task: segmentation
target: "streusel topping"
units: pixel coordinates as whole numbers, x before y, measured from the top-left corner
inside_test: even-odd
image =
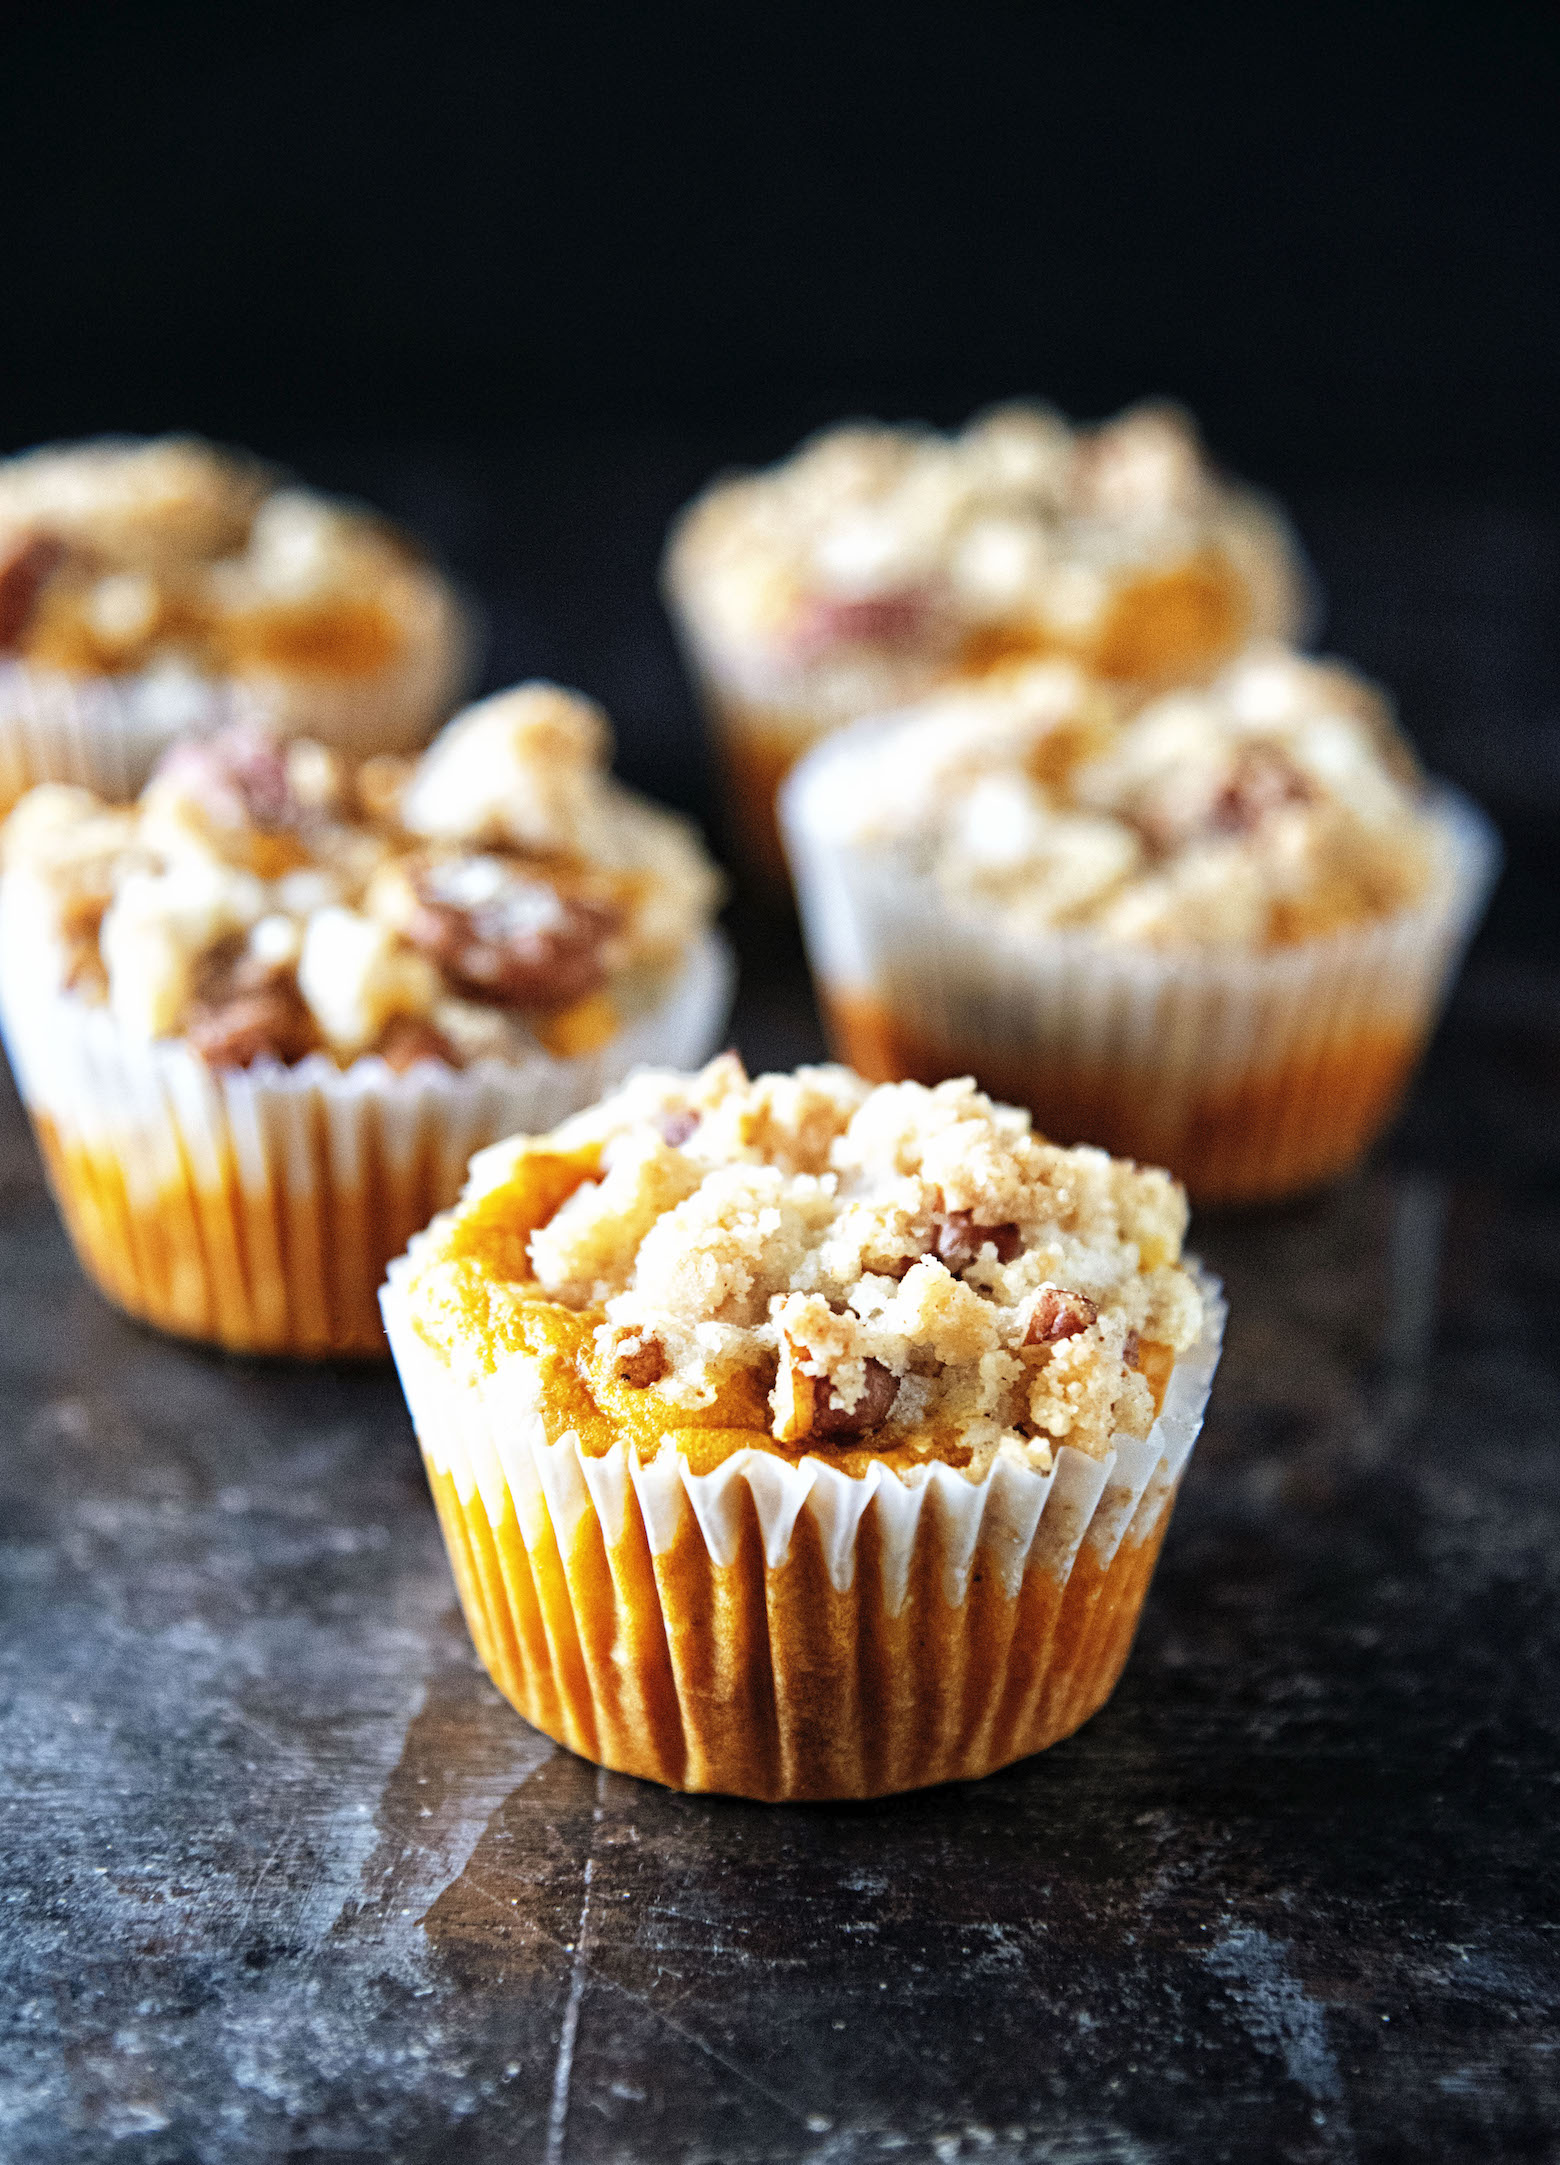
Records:
[[[416,661],[430,676],[432,703],[463,639],[454,597],[407,540],[374,513],[283,485],[260,462],[191,438],[113,439],[37,450],[0,463],[0,656],[14,654],[33,665],[81,676],[170,669],[268,684],[274,679],[366,680]]]
[[[1061,1441],[1101,1457],[1116,1433],[1146,1434],[1173,1357],[1198,1338],[1202,1301],[1179,1257],[1187,1217],[1184,1191],[1166,1175],[1087,1149],[1061,1150],[1034,1134],[1028,1113],[993,1103],[968,1080],[873,1087],[839,1066],[748,1078],[732,1054],[690,1076],[649,1072],[545,1138],[517,1138],[478,1155],[461,1205],[414,1245],[413,1314],[450,1360],[488,1364],[493,1340],[542,1300],[583,1318],[580,1363],[599,1394],[629,1391],[670,1430],[693,1421],[761,1422],[769,1444],[789,1449],[940,1457],[978,1476],[998,1454],[1044,1469]]]
[[[864,426],[828,431],[767,472],[719,481],[689,509],[674,537],[670,567],[717,638],[771,645],[803,660],[855,650],[944,649],[974,669],[1006,652],[1075,652],[1106,676],[1131,679],[1158,674],[1154,653],[1166,638],[1177,653],[1204,659],[1233,649],[1245,635],[1290,632],[1299,603],[1295,571],[1282,525],[1260,500],[1220,479],[1209,465],[1189,416],[1168,405],[1142,404],[1095,428],[1076,428],[1045,406],[1016,404],[981,415],[952,437],[921,428]],[[1113,612],[1129,587],[1143,604],[1132,625]],[[1144,584],[1174,572],[1175,587]]]
[[[107,807],[87,790],[43,784],[21,801],[3,833],[10,932],[50,955],[57,981],[80,999],[106,1005],[121,1028],[144,1040],[181,1036],[215,1069],[324,1052],[341,1064],[375,1051],[395,1065],[520,1057],[539,1046],[568,1057],[604,1044],[630,1015],[658,999],[715,906],[718,878],[689,826],[617,784],[609,774],[610,730],[599,708],[542,683],[499,695],[457,716],[418,761],[381,756],[353,769],[322,746],[244,725],[172,748],[134,807]]]
[[[1124,717],[1078,671],[1056,664],[1035,666],[923,702],[861,748],[861,773],[831,790],[840,835],[898,856],[958,899],[994,911],[1018,930],[1075,927],[1109,939],[1158,945],[1260,949],[1294,943],[1413,904],[1431,879],[1435,851],[1416,767],[1381,695],[1347,669],[1274,646],[1252,649],[1208,686],[1171,693]]]

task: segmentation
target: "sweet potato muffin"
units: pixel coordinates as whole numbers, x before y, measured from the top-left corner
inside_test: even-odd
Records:
[[[1216,1359],[1222,1311],[1214,1289],[1180,1261],[1186,1198],[1167,1175],[1039,1139],[1024,1112],[993,1104],[968,1081],[876,1087],[838,1067],[749,1079],[729,1054],[693,1076],[649,1072],[547,1136],[512,1138],[477,1157],[463,1199],[393,1266],[384,1307],[471,1629],[495,1680],[529,1720],[588,1757],[674,1785],[772,1798],[871,1795],[986,1771],[1065,1736],[1104,1702],[1120,1673]]]
[[[285,734],[305,734],[358,755],[416,747],[455,704],[467,675],[471,633],[451,588],[403,536],[374,514],[280,482],[261,462],[192,438],[110,439],[30,452],[0,463],[0,810],[38,780],[76,781],[123,800],[139,788],[156,756],[175,735],[256,711]]]
[[[1271,645],[1252,648],[1212,680],[1125,711],[1072,664],[1044,662],[940,694],[819,748],[786,786],[786,829],[815,971],[840,1053],[875,1078],[975,1072],[986,1086],[1030,1105],[1046,1131],[1169,1165],[1200,1201],[1287,1195],[1352,1165],[1391,1116],[1494,871],[1494,838],[1472,806],[1426,785],[1383,697],[1350,670]]]
[[[1296,633],[1305,610],[1304,577],[1288,528],[1269,504],[1212,471],[1188,415],[1165,405],[1141,405],[1096,428],[1074,428],[1047,407],[1014,405],[980,416],[954,437],[914,428],[854,427],[826,432],[773,470],[717,481],[682,515],[667,552],[666,590],[723,741],[735,809],[753,846],[777,860],[771,803],[779,779],[812,739],[842,723],[1022,660],[1061,655],[1134,692],[1204,676],[1253,637]]]
[[[135,806],[112,807],[75,786],[39,785],[6,823],[0,921],[0,1005],[14,1062],[69,1226],[86,1268],[121,1305],[169,1328],[243,1348],[356,1351],[382,1345],[375,1294],[387,1259],[456,1192],[469,1152],[517,1126],[562,1117],[647,1058],[702,1057],[725,1009],[727,964],[709,929],[719,882],[691,829],[611,780],[606,719],[590,702],[535,684],[468,709],[418,761],[384,756],[354,768],[323,746],[244,725],[172,748]]]

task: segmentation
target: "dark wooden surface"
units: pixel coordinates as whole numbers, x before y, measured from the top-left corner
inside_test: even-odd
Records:
[[[1560,2156],[1559,1695],[1560,1639],[1560,983],[1551,869],[1560,826],[1560,524],[1530,508],[1333,499],[1301,506],[1332,601],[1331,640],[1394,679],[1427,756],[1492,803],[1512,849],[1507,880],[1412,1106],[1377,1164],[1332,1196],[1279,1212],[1199,1222],[1194,1244],[1230,1281],[1229,1349],[1130,1668],[1112,1704],[1073,1741],[987,1782],[868,1807],[782,1810],[674,1796],[592,1769],[531,1733],[488,1686],[466,1642],[394,1377],[207,1357],[122,1322],[82,1284],[56,1224],[15,1098],[0,1096],[0,2149],[5,2165],[157,2165],[256,2160],[1013,2161],[1544,2159]],[[492,613],[491,682],[541,667],[609,700],[635,777],[689,802],[702,790],[697,734],[653,600],[653,538],[707,448],[633,445],[313,459],[439,534]],[[739,917],[747,976],[737,1038],[754,1063],[790,1063],[819,1044],[792,935]]]

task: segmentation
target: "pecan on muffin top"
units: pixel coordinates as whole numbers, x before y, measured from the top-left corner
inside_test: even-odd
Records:
[[[838,669],[841,719],[870,659],[915,658],[943,676],[975,676],[1016,657],[1067,654],[1106,678],[1136,684],[1180,681],[1204,672],[1251,637],[1293,634],[1305,609],[1304,576],[1283,520],[1259,496],[1219,476],[1204,453],[1191,417],[1170,404],[1143,403],[1096,427],[1075,427],[1048,406],[1018,403],[985,412],[952,436],[919,427],[856,426],[827,430],[768,471],[719,479],[686,511],[674,532],[667,562],[672,594],[694,622],[701,645],[794,669]]]
[[[1385,916],[1418,902],[1431,880],[1436,850],[1417,766],[1383,696],[1351,670],[1276,646],[1253,647],[1209,684],[1168,693],[1131,714],[1116,707],[1069,664],[1039,664],[921,702],[867,743],[838,804],[838,832],[929,877],[951,898],[993,913],[1016,930],[1079,929],[1108,940],[1163,948],[1276,949]]]
[[[311,732],[361,752],[417,745],[458,699],[469,657],[470,630],[452,589],[406,535],[366,508],[287,484],[258,459],[186,436],[152,439],[112,438],[35,450],[0,462],[0,655],[37,672],[74,679],[222,680],[248,687],[273,722],[290,734]]]
[[[517,1059],[541,1047],[564,1058],[595,1049],[661,996],[715,907],[719,880],[691,828],[612,779],[608,723],[593,703],[539,683],[497,696],[456,717],[417,761],[385,755],[353,767],[323,746],[244,724],[170,750],[135,806],[108,807],[85,789],[43,784],[23,799],[4,831],[8,915],[23,913],[53,959],[57,982],[141,1041],[179,1037],[215,1069],[324,1054],[339,1065],[376,1053],[398,1069],[429,1058],[457,1067],[485,1057]]]
[[[938,1459],[977,1479],[1000,1457],[1045,1472],[1061,1442],[1102,1458],[1118,1435],[1147,1435],[1176,1356],[1199,1338],[1204,1303],[1181,1258],[1185,1194],[1168,1176],[1086,1149],[1061,1150],[1033,1132],[1028,1114],[985,1098],[969,1080],[873,1087],[846,1069],[827,1066],[749,1080],[733,1054],[690,1076],[648,1072],[544,1138],[514,1138],[477,1156],[463,1202],[412,1245],[405,1303],[415,1326],[452,1366],[484,1373],[514,1349],[546,1353],[554,1383],[551,1425],[574,1430],[588,1454],[627,1434],[648,1455],[670,1434],[696,1459],[717,1459],[742,1446],[827,1455],[853,1472],[874,1456],[902,1466]]]

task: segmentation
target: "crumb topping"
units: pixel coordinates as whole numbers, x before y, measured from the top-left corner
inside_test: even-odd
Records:
[[[144,1040],[182,1036],[214,1068],[326,1053],[341,1064],[375,1051],[399,1069],[429,1058],[457,1066],[484,1056],[514,1059],[541,1046],[566,1058],[596,1048],[657,997],[715,907],[718,879],[691,829],[612,780],[607,720],[591,703],[540,683],[497,696],[457,716],[418,761],[379,757],[355,769],[321,746],[241,723],[210,739],[182,741],[165,756],[135,807],[111,808],[83,789],[44,784],[22,799],[4,830],[7,901],[52,959],[59,982],[81,998],[105,1004],[123,1029]]]
[[[190,438],[113,439],[38,450],[0,462],[0,650],[38,666],[80,675],[181,671],[266,685],[276,679],[367,681],[420,655],[426,661],[459,643],[455,603],[443,581],[402,536],[377,516],[302,489],[282,487],[260,462]]]
[[[1251,649],[1210,684],[1165,695],[1129,716],[1111,708],[1077,670],[1052,662],[926,700],[863,748],[860,781],[832,789],[839,832],[856,843],[898,854],[952,896],[994,912],[1019,931],[1077,927],[1107,939],[1152,945],[1258,949],[1285,946],[1412,905],[1428,886],[1434,854],[1417,769],[1382,696],[1349,670],[1270,645]]]
[[[1290,549],[1281,524],[1258,499],[1216,476],[1184,411],[1150,402],[1095,427],[1074,427],[1047,406],[1015,404],[984,413],[952,437],[915,427],[855,426],[828,431],[767,472],[720,481],[687,511],[673,539],[670,567],[700,621],[720,639],[771,647],[803,665],[856,654],[920,650],[973,675],[1020,654],[1071,653],[1111,679],[1174,681],[1235,650],[1246,635],[1289,631],[1298,601]]]
[[[750,1078],[729,1053],[692,1076],[647,1072],[546,1138],[516,1138],[477,1156],[462,1204],[414,1244],[413,1314],[450,1360],[489,1364],[541,1301],[580,1318],[578,1365],[598,1397],[639,1427],[718,1423],[760,1431],[770,1446],[941,1458],[978,1476],[999,1454],[1044,1469],[1060,1441],[1102,1457],[1116,1434],[1146,1434],[1174,1359],[1201,1331],[1201,1296],[1179,1260],[1187,1216],[1184,1192],[1169,1176],[1087,1149],[1062,1150],[1034,1134],[1028,1113],[993,1103],[968,1080],[871,1086],[838,1066]]]

